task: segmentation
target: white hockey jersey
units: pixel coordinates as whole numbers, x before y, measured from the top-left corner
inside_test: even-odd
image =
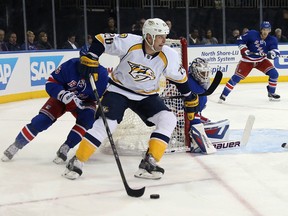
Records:
[[[102,43],[105,48],[105,53],[118,56],[120,57],[120,63],[114,70],[111,75],[111,79],[116,84],[108,87],[108,90],[131,96],[131,91],[137,93],[140,97],[156,94],[159,89],[160,79],[162,74],[168,79],[178,83],[185,83],[187,80],[186,72],[180,63],[180,60],[177,52],[168,46],[164,45],[161,52],[153,56],[146,54],[143,47],[143,39],[141,36],[130,34],[99,34],[95,37]],[[125,89],[129,89],[130,93],[125,92]],[[134,94],[133,99],[136,97]]]

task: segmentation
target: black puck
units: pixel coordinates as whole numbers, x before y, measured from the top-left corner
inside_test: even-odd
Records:
[[[160,197],[160,195],[158,194],[151,194],[150,197],[152,199],[159,199]]]

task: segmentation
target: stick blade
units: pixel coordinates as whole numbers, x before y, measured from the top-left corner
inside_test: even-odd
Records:
[[[145,190],[145,187],[138,189],[133,189],[131,188],[127,185],[125,185],[125,188],[128,195],[132,197],[140,197],[144,194]]]
[[[253,125],[255,120],[255,116],[253,115],[249,115],[245,126],[241,140],[241,146],[246,146],[246,144],[247,144],[250,137]]]
[[[205,92],[201,94],[198,95],[200,96],[208,96],[212,94],[216,89],[220,83],[222,79],[223,75],[224,74],[220,71],[217,71],[215,76],[210,86],[209,87],[206,91],[207,92]]]

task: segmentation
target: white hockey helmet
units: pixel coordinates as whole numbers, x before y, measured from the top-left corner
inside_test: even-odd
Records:
[[[167,24],[161,19],[157,18],[150,18],[152,19],[147,19],[144,24],[142,29],[142,33],[145,40],[148,33],[149,34],[152,36],[154,42],[156,35],[168,35],[169,33],[169,28]]]
[[[201,83],[204,83],[210,81],[209,79],[210,77],[210,72],[211,70],[209,66],[208,67],[208,62],[203,59],[198,57],[199,58],[195,58],[191,64],[190,64],[188,73],[197,81]]]

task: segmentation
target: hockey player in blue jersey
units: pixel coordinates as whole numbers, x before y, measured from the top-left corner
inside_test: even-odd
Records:
[[[68,151],[80,142],[87,130],[91,128],[94,122],[94,116],[96,112],[96,101],[90,82],[85,80],[83,73],[81,73],[80,60],[79,58],[72,58],[61,65],[53,72],[52,72],[46,83],[46,90],[50,97],[49,98],[40,110],[38,115],[33,118],[30,123],[24,126],[17,136],[13,144],[8,147],[4,152],[4,156],[2,157],[2,161],[8,161],[12,159],[16,153],[34,139],[37,135],[39,133],[49,128],[60,117],[66,112],[70,112],[76,118],[76,122],[70,131],[65,142],[60,147],[54,160],[54,162],[58,164],[62,162],[66,161]],[[96,79],[96,84],[100,97],[104,92],[108,82],[108,72],[103,66],[99,65],[97,72],[93,74]]]
[[[213,145],[211,141],[207,136],[205,132],[204,125],[203,123],[207,123],[208,119],[203,117],[201,113],[206,106],[207,100],[207,96],[199,96],[199,104],[198,109],[199,111],[195,114],[195,118],[190,122],[190,132],[189,130],[191,141],[191,152],[198,153],[211,154],[217,152]],[[205,92],[208,88],[210,84],[210,68],[205,60],[201,58],[194,59],[189,67],[188,75],[188,80],[191,91],[197,94],[201,94]]]
[[[260,25],[260,32],[255,30],[251,30],[246,33],[238,38],[237,41],[242,57],[237,66],[236,70],[234,74],[227,83],[220,97],[219,103],[222,103],[233,89],[237,83],[246,78],[249,74],[252,69],[255,68],[259,70],[269,77],[267,89],[268,95],[269,100],[280,100],[280,95],[275,93],[277,84],[278,76],[279,76],[277,71],[273,65],[269,60],[270,59],[272,60],[280,56],[280,53],[278,49],[278,43],[277,39],[273,36],[269,35],[271,31],[271,26],[269,22],[265,21]]]

